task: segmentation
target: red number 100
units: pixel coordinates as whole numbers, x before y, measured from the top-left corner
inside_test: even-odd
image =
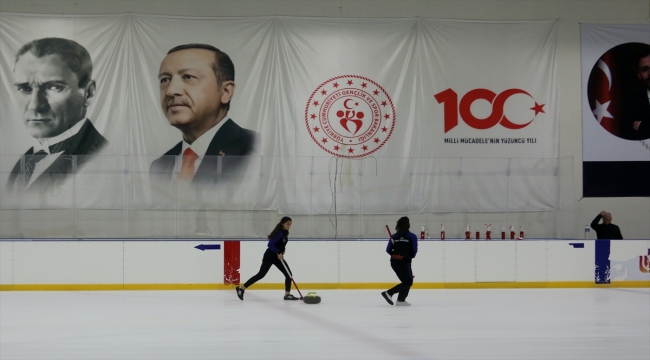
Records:
[[[504,104],[509,97],[516,94],[524,94],[530,96],[526,91],[519,89],[508,89],[497,95],[497,94],[487,89],[475,89],[468,92],[462,97],[459,105],[457,93],[450,88],[434,95],[435,99],[444,106],[444,132],[446,133],[458,125],[458,117],[459,113],[465,123],[471,127],[480,130],[488,129],[498,124],[502,125],[506,128],[514,130],[523,128],[530,124],[533,120],[523,124],[516,124],[511,122],[504,114]],[[473,102],[480,99],[485,100],[492,104],[492,112],[488,117],[481,119],[474,116],[471,112],[471,106]]]

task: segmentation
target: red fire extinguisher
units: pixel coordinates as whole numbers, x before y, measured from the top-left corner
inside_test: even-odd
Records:
[[[525,236],[524,238],[524,233],[523,226],[520,226],[519,236],[518,240],[524,240]]]
[[[470,240],[470,228],[468,224],[466,224],[465,239],[466,240]]]
[[[420,239],[425,239],[425,234],[426,230],[424,225],[422,225],[420,237]]]
[[[445,239],[445,235],[444,224],[441,224],[441,229],[440,238],[443,242]]]
[[[510,229],[510,239],[513,240],[515,239],[515,233],[514,228],[511,224]]]
[[[505,240],[506,238],[505,228],[503,227],[502,226],[501,236],[501,240]]]
[[[486,236],[486,240],[491,240],[491,224],[486,224],[487,226]]]
[[[476,240],[480,240],[480,231],[478,226],[476,229]]]

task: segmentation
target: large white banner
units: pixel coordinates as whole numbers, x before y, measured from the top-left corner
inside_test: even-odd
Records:
[[[583,192],[585,197],[609,197],[650,196],[648,181],[650,172],[650,25],[611,25],[581,24],[583,152]]]
[[[556,209],[558,140],[557,111],[556,23],[552,21],[512,22],[486,22],[425,19],[347,19],[271,17],[243,18],[187,18],[130,14],[103,16],[37,16],[0,13],[0,140],[0,173],[3,207],[66,207],[158,209],[198,208],[279,210],[284,213],[326,213],[335,211],[349,213],[393,213],[435,211],[534,211]],[[229,77],[225,60],[211,60],[223,51],[235,65],[234,77]]]

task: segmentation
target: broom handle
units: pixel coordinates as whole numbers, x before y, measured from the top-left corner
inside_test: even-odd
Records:
[[[390,229],[388,225],[386,225],[386,227],[389,237],[391,241],[391,243],[395,244],[394,243],[394,241],[392,235],[390,231]]]
[[[281,259],[281,261],[285,270],[290,276],[291,279],[299,294],[301,299],[303,298],[303,297],[294,279],[293,278],[292,274],[288,269],[284,261],[284,259]]]

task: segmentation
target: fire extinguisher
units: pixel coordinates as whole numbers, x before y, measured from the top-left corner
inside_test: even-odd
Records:
[[[510,229],[510,239],[513,240],[515,239],[515,234],[514,227],[511,225],[509,229]]]
[[[524,234],[523,226],[520,226],[519,236],[518,240],[524,240],[525,237]]]
[[[487,226],[486,236],[486,240],[491,240],[491,224],[486,224]]]
[[[470,228],[468,224],[466,224],[465,239],[466,240],[470,240]]]
[[[480,231],[478,226],[476,229],[476,240],[480,240]]]
[[[421,230],[420,239],[425,239],[425,232],[426,230],[424,225],[422,225]]]
[[[505,240],[506,238],[505,228],[503,227],[502,226],[501,236],[501,240]]]
[[[443,242],[445,239],[445,235],[444,224],[441,224],[441,229],[440,238]]]

